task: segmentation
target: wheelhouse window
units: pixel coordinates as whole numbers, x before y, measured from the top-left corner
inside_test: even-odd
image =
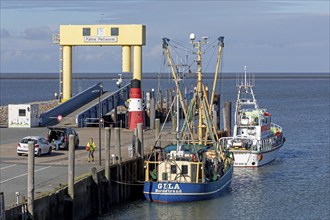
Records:
[[[176,174],[177,172],[177,170],[176,167],[177,169],[176,165],[171,165],[171,174]]]
[[[188,166],[186,165],[182,165],[182,174],[188,174]]]
[[[26,116],[26,110],[24,109],[19,109],[19,116]]]

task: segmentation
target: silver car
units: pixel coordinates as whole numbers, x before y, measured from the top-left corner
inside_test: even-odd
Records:
[[[33,141],[34,143],[34,148],[35,154],[36,156],[40,156],[43,154],[51,154],[52,150],[52,146],[45,138],[38,136],[26,136],[28,137],[24,137],[18,144],[17,148],[17,152],[18,156],[21,156],[23,154],[28,154],[28,143],[29,141]]]

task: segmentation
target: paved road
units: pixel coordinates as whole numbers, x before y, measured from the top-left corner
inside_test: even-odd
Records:
[[[5,193],[5,201],[6,207],[13,205],[16,201],[16,197],[15,192],[20,192],[21,195],[27,195],[27,166],[28,156],[17,156],[16,149],[19,140],[25,136],[34,135],[47,136],[47,128],[0,128],[0,191]],[[67,173],[68,151],[62,150],[58,151],[53,151],[51,155],[44,155],[35,158],[35,197],[44,192],[51,191],[57,188],[61,185],[66,185],[67,181]],[[80,138],[80,147],[75,152],[75,178],[76,177],[89,173],[92,167],[96,167],[98,169],[103,169],[99,165],[98,148],[95,153],[95,161],[88,163],[87,160],[87,154],[84,146],[90,137],[93,137],[98,147],[98,128],[78,128],[77,131]],[[131,143],[132,130],[130,131],[123,129],[121,133],[122,153],[123,159],[128,158],[128,147]],[[147,153],[154,140],[154,132],[150,130],[144,132],[144,140],[145,152]],[[111,155],[114,151],[114,139],[112,131],[111,144]],[[101,141],[104,143],[104,135],[102,131]],[[104,154],[102,157],[102,165],[104,165]],[[104,149],[102,149],[102,154],[104,153]]]

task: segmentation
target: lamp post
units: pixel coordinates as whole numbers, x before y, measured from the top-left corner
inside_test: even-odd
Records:
[[[99,93],[98,102],[98,109],[99,107],[98,115],[98,119],[99,135],[99,164],[101,167],[101,144],[102,146],[101,139],[101,124],[103,123],[102,114],[102,109],[101,96],[103,92],[103,85],[101,82],[99,85],[99,89],[97,90],[93,90],[92,93],[98,92]]]
[[[103,85],[104,84],[100,83],[99,96],[99,163],[100,167],[102,165],[101,162],[101,144],[102,146],[101,141],[101,123],[103,122],[102,117],[102,110],[101,97],[103,89]]]

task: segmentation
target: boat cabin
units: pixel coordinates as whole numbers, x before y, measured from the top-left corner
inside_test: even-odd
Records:
[[[237,116],[234,131],[234,136],[255,136],[259,137],[264,136],[269,136],[270,132],[271,119],[271,115],[264,109],[242,109]]]
[[[164,182],[173,181],[187,183],[197,183],[213,181],[217,180],[222,173],[222,169],[223,167],[217,157],[215,150],[206,148],[200,149],[197,153],[187,150],[190,146],[181,146],[180,149],[186,149],[186,150],[178,150],[180,151],[172,150],[166,154],[165,158],[160,161],[146,161],[146,176],[149,176],[152,181]],[[146,178],[148,182],[150,178]],[[203,161],[205,164],[203,167]]]

